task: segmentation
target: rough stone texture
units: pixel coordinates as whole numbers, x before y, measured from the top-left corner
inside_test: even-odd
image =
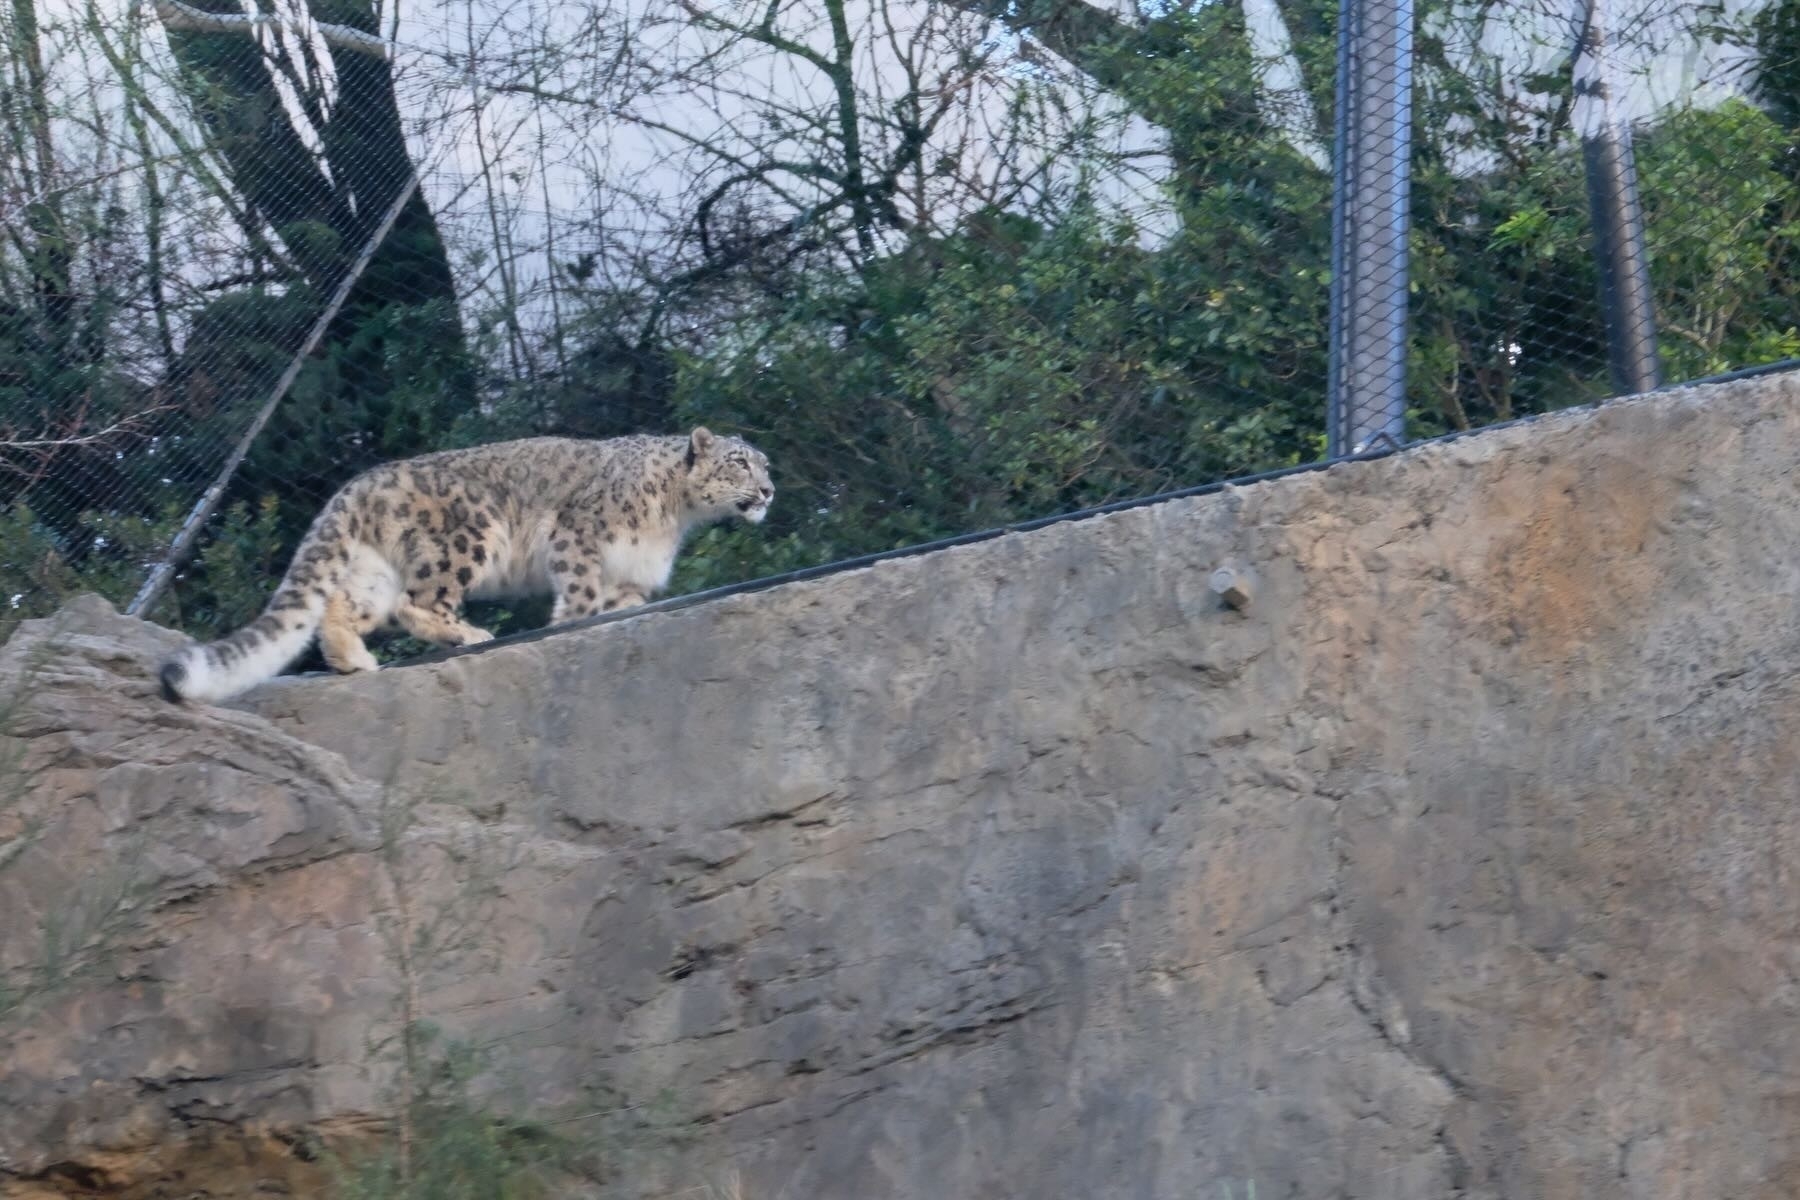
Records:
[[[171,636],[86,603],[73,607],[16,720],[43,775],[11,820],[38,819],[37,836],[0,875],[0,963],[31,962],[39,914],[119,870],[135,880],[126,950],[0,1042],[0,1192],[27,1197],[85,1183],[137,1195],[185,1170],[187,1194],[250,1194],[252,1176],[282,1177],[294,1128],[345,1128],[384,1110],[393,1061],[369,1050],[415,992],[419,1013],[491,1045],[494,1102],[569,1114],[664,1096],[698,1134],[679,1154],[644,1154],[613,1181],[624,1195],[734,1180],[744,1197],[1191,1197],[1223,1194],[1320,1198],[1790,1196],[1800,1192],[1800,715],[1793,672],[1800,655],[1800,376],[1663,395],[1209,497],[1170,503],[369,677],[278,681],[233,710],[176,711],[153,700],[145,664]],[[1208,585],[1226,562],[1255,572],[1254,599],[1233,612]],[[37,624],[6,648],[11,677],[53,631]],[[425,928],[436,950],[399,954]]]

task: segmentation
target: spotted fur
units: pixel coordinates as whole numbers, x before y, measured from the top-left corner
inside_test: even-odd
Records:
[[[338,672],[368,671],[377,665],[362,638],[392,624],[426,641],[453,646],[486,642],[492,635],[458,616],[463,599],[554,593],[553,624],[643,603],[666,585],[684,536],[698,525],[736,517],[759,524],[773,497],[766,456],[741,440],[698,428],[685,437],[634,436],[597,441],[537,438],[432,454],[371,469],[344,486],[320,512],[263,615],[220,641],[186,647],[161,666],[162,691],[171,700],[220,701],[280,672],[317,636],[327,663]]]

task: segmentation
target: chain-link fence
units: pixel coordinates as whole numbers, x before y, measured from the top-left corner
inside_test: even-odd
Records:
[[[437,448],[544,432],[591,436],[707,425],[744,434],[771,454],[781,495],[765,527],[710,531],[683,556],[677,588],[710,586],[1439,433],[1799,355],[1800,0],[1458,2],[1430,0],[1143,0],[1131,11],[1072,0],[518,0],[418,7],[345,0],[5,0],[0,126],[0,621],[43,613],[75,589],[150,602],[153,617],[207,634],[254,614],[321,501],[360,468]],[[482,618],[503,629],[543,619],[528,607]]]

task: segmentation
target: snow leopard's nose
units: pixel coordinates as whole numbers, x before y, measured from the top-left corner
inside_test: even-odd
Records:
[[[760,488],[762,498],[765,502],[771,500],[774,494],[774,490],[772,486],[763,484]]]

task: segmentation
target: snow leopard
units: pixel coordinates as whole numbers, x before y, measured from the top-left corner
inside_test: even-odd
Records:
[[[553,592],[552,625],[644,603],[666,586],[685,535],[704,524],[734,519],[761,524],[774,497],[767,456],[742,439],[699,428],[678,436],[637,435],[599,440],[539,437],[438,452],[374,467],[345,484],[321,509],[262,615],[220,641],[186,646],[161,665],[160,682],[168,700],[209,702],[227,699],[275,675],[297,658],[316,636],[328,666],[345,674],[377,668],[363,636],[391,626],[438,645],[466,646],[491,640],[491,633],[464,622],[459,611],[464,598],[514,598]]]

